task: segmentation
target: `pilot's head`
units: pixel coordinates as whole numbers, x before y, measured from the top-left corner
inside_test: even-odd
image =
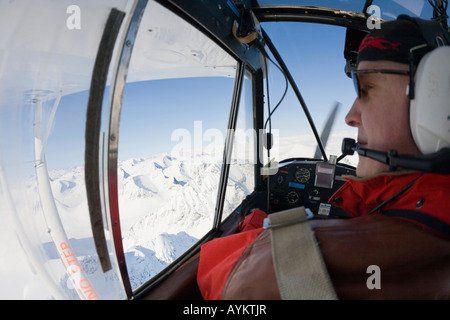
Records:
[[[361,147],[386,152],[393,150],[405,154],[421,154],[415,143],[411,132],[409,120],[409,111],[410,101],[407,90],[409,84],[410,60],[410,50],[425,43],[420,31],[412,21],[399,19],[391,22],[382,23],[380,29],[375,29],[363,39],[359,49],[357,70],[352,74],[358,96],[346,117],[346,123],[358,129],[358,141]],[[358,176],[368,176],[388,170],[388,166],[379,162],[360,156],[356,172]],[[428,49],[413,50],[414,63],[415,67]]]

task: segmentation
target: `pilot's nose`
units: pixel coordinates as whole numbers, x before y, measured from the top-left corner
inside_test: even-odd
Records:
[[[361,125],[361,120],[360,103],[360,99],[356,98],[351,108],[347,114],[345,118],[345,120],[346,124],[352,127],[357,127]]]

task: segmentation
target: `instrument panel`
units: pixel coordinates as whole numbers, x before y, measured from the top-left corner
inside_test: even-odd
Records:
[[[342,175],[355,175],[355,168],[340,164],[333,164],[321,161],[301,160],[292,160],[292,161],[280,163],[277,173],[269,176],[270,200],[271,212],[281,211],[295,207],[304,206],[310,209],[315,218],[350,217],[349,215],[339,208],[328,204],[328,199],[346,182]]]

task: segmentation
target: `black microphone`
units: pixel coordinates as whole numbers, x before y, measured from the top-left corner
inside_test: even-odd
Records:
[[[341,149],[341,151],[344,156],[349,155],[353,155],[357,147],[357,144],[355,140],[351,138],[344,138],[342,142]]]
[[[423,155],[400,155],[394,150],[387,152],[382,152],[365,148],[361,148],[355,141],[354,139],[348,138],[344,138],[342,143],[341,150],[343,155],[338,158],[341,159],[347,155],[353,155],[355,151],[360,155],[370,158],[385,164],[389,165],[391,171],[395,170],[398,167],[402,167],[422,171],[445,174],[450,174],[450,148],[446,147],[434,153]]]

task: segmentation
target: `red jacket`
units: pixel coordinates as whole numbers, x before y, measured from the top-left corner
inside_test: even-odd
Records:
[[[369,178],[347,178],[347,182],[330,198],[329,202],[340,207],[352,216],[356,217],[365,215],[380,204],[396,194],[402,189],[413,183],[405,192],[386,204],[382,209],[383,212],[395,209],[410,210],[423,213],[441,220],[450,226],[450,200],[449,196],[450,186],[450,175],[444,175],[416,172],[401,172],[395,173],[382,174]]]
[[[369,178],[349,178],[346,184],[342,187],[330,198],[330,202],[341,207],[354,217],[364,217],[372,210],[387,200],[381,208],[373,213],[374,218],[383,212],[396,218],[409,221],[421,227],[446,232],[450,227],[450,176],[412,172],[382,174]],[[211,241],[202,246],[198,271],[197,279],[200,290],[205,299],[221,299],[227,286],[235,286],[237,277],[241,274],[248,275],[254,270],[253,279],[274,279],[270,250],[266,250],[270,238],[264,236],[262,241],[260,236],[265,231],[262,227],[262,221],[267,215],[260,210],[255,210],[243,222],[241,232],[224,238],[219,238]],[[331,268],[330,275],[338,293],[353,292],[354,286],[349,290],[345,283],[339,276],[339,272],[347,266],[348,260],[344,258],[346,253],[338,252],[334,249],[325,251],[324,261],[334,264],[326,267]],[[367,221],[377,224],[377,228],[367,228],[368,238],[373,247],[373,241],[380,229],[379,224],[389,223],[390,219],[386,219],[384,214],[381,219],[360,219],[363,224]],[[325,225],[336,226],[336,222],[331,220],[321,222],[316,234],[321,240],[321,248],[327,248],[326,238],[329,242],[336,236],[330,236],[318,230],[331,230]],[[348,230],[360,228],[358,218],[354,223],[347,220],[339,220],[339,237],[348,224]],[[395,224],[396,232],[417,233],[416,237],[421,237],[423,232],[421,228],[415,228],[403,227]],[[262,299],[279,298],[278,293],[264,292],[263,288],[257,293],[257,297]],[[247,284],[240,278],[238,291],[233,287],[226,292],[246,292],[246,286],[253,286],[255,282]],[[370,247],[372,256],[385,255],[388,251],[385,246],[378,249]],[[276,290],[276,281],[265,281],[265,288],[269,287],[271,291]],[[258,246],[252,243],[259,237],[258,242],[266,242],[264,250],[258,250]],[[364,239],[359,239],[359,244],[352,244],[360,247],[363,252],[369,245],[365,246]],[[446,248],[447,240],[450,248],[450,241],[446,239],[439,243],[440,248]],[[431,245],[435,245],[434,234],[426,237]],[[387,260],[392,264],[393,259],[401,254],[391,254]],[[243,270],[251,264],[246,263],[249,259],[253,262],[252,270]],[[390,235],[388,231],[382,236],[389,241]],[[399,235],[394,233],[391,240],[395,242]],[[413,246],[411,256],[416,256],[414,250],[418,246]],[[261,265],[256,269],[254,261],[258,264],[269,264],[266,266]],[[255,252],[266,257],[255,258]],[[259,276],[256,271],[269,273]],[[332,255],[345,255],[342,259]],[[343,242],[351,240],[351,237],[344,238]],[[410,237],[406,234],[402,236],[406,240]],[[418,252],[416,257],[421,257],[421,252]],[[433,255],[439,255],[440,249]],[[426,254],[427,249],[420,249]],[[352,298],[351,294],[344,297]],[[343,279],[349,279],[347,274]],[[225,298],[230,298],[229,293]],[[229,280],[234,277],[233,281]]]

